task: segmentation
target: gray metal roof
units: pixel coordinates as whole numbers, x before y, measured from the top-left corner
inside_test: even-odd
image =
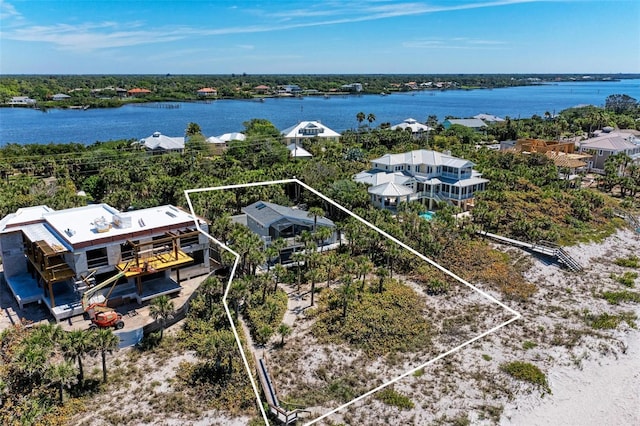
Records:
[[[243,208],[242,211],[257,222],[264,226],[265,228],[284,218],[293,222],[300,223],[307,225],[313,225],[314,221],[313,216],[309,217],[307,211],[280,205],[264,201],[259,201]],[[322,226],[335,227],[334,223],[330,220],[324,217],[319,216],[317,219],[317,224]]]

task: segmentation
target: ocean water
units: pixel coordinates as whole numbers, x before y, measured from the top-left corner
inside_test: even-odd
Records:
[[[183,136],[189,122],[199,123],[205,137],[244,130],[243,123],[254,118],[265,118],[282,130],[304,120],[318,120],[339,132],[358,127],[356,116],[362,110],[366,115],[373,113],[376,117],[373,127],[385,122],[396,124],[410,117],[422,122],[430,115],[436,115],[440,122],[448,116],[466,118],[483,112],[503,117],[524,118],[536,114],[542,116],[547,112],[556,113],[573,106],[589,104],[603,106],[607,97],[612,94],[626,94],[640,100],[640,79],[606,82],[570,82],[488,90],[424,91],[392,94],[387,96],[375,95],[286,98],[269,98],[262,102],[251,100],[220,100],[207,103],[180,103],[178,108],[156,108],[152,105],[129,105],[118,108],[78,110],[52,109],[46,112],[21,108],[0,108],[0,145],[11,143],[63,143],[74,142],[88,144],[98,141],[145,138],[157,131],[169,136]]]

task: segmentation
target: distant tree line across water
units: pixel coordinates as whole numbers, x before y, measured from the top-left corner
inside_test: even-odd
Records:
[[[227,75],[14,75],[0,76],[0,103],[6,105],[13,97],[26,96],[34,100],[42,107],[66,107],[74,105],[85,105],[93,107],[117,107],[129,102],[186,101],[202,99],[202,94],[198,95],[198,90],[212,87],[215,91],[206,97],[240,99],[275,95],[287,85],[295,89],[287,94],[302,95],[353,92],[365,94],[375,94],[416,90],[436,90],[485,89],[531,85],[546,82],[573,81],[608,81],[630,78],[640,78],[637,74],[590,75],[568,74],[365,74],[324,75],[318,74],[249,75],[244,73]],[[64,94],[71,97],[63,100],[53,100],[54,94]],[[144,89],[142,93],[132,94],[126,92],[132,89]]]

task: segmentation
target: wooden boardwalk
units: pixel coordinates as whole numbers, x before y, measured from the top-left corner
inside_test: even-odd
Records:
[[[536,243],[529,243],[517,240],[491,233],[484,231],[477,231],[478,234],[495,240],[507,244],[522,248],[528,251],[541,254],[547,256],[552,257],[565,266],[570,270],[574,272],[580,272],[584,268],[561,247],[553,243],[545,241],[541,241]]]
[[[286,425],[297,423],[299,413],[304,412],[304,410],[296,409],[292,411],[288,411],[281,407],[277,397],[276,389],[269,375],[264,358],[258,357],[258,355],[254,354],[259,381],[263,390],[270,412],[279,423]]]

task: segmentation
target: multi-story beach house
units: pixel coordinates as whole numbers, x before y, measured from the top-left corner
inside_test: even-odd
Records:
[[[609,157],[621,153],[626,155],[630,158],[632,162],[640,163],[640,138],[629,132],[619,131],[614,131],[610,128],[605,128],[594,137],[580,142],[579,152],[591,155],[587,162],[587,167],[590,172],[604,174],[605,164]]]
[[[286,129],[280,132],[286,144],[294,143],[298,145],[305,139],[312,139],[316,138],[338,142],[340,134],[331,129],[319,121],[302,121],[297,124]]]
[[[96,302],[108,302],[110,306],[135,302],[139,304],[163,294],[173,294],[181,291],[180,280],[210,272],[209,263],[209,239],[196,230],[194,216],[178,208],[170,205],[133,211],[121,212],[105,203],[56,211],[46,206],[22,208],[0,220],[0,246],[5,280],[20,308],[29,303],[44,303],[57,321],[84,313],[81,301],[83,292],[94,284],[99,284],[122,272],[121,277],[113,288],[107,289],[109,299],[105,300],[106,293],[96,295]],[[202,219],[195,218],[206,233],[208,226]]]
[[[473,207],[474,197],[476,193],[485,189],[488,180],[481,177],[480,173],[473,169],[474,164],[470,161],[432,150],[417,150],[409,152],[394,154],[387,154],[379,158],[371,160],[372,169],[356,174],[353,180],[370,185],[368,189],[372,204],[379,208],[395,210],[400,202],[418,201],[426,204],[432,209],[437,202],[445,201],[458,206],[466,210]]]

